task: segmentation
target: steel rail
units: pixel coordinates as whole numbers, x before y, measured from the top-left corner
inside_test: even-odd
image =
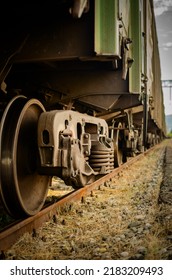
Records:
[[[27,218],[23,220],[16,221],[16,223],[4,230],[0,231],[0,251],[2,252],[10,248],[24,233],[28,232],[32,232],[39,228],[43,223],[48,221],[53,218],[54,215],[58,215],[59,208],[66,205],[79,200],[82,200],[84,196],[91,194],[92,191],[96,189],[101,185],[110,180],[127,168],[153,150],[157,145],[142,153],[131,159],[117,168],[116,168],[110,173],[100,178],[91,184],[84,187],[80,189],[74,191],[64,196],[56,202],[44,208],[40,212],[33,216]]]

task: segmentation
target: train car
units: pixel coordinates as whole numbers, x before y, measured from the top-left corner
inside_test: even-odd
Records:
[[[79,188],[92,182],[127,161],[128,157],[134,156],[163,139],[166,133],[158,46],[153,5],[152,0],[59,0],[41,3],[41,7],[32,6],[30,1],[18,4],[6,1],[7,7],[3,10],[10,20],[8,25],[2,16],[0,20],[0,33],[1,37],[0,52],[0,106],[1,113],[0,136],[0,194],[2,203],[9,214],[16,218],[35,215],[43,207],[51,178],[56,175],[75,188]]]

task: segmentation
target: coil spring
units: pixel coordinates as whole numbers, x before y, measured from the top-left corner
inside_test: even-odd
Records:
[[[109,148],[102,150],[92,150],[91,153],[89,161],[90,166],[91,166],[94,171],[99,173],[100,174],[104,174],[108,173],[112,171],[114,167],[114,157],[112,149],[107,149]]]

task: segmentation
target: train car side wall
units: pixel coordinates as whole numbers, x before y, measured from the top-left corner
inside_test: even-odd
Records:
[[[133,64],[129,71],[129,91],[132,93],[140,93],[140,96],[147,95],[147,106],[150,113],[151,118],[156,126],[161,129],[164,135],[166,134],[165,115],[164,108],[163,95],[161,81],[161,69],[156,26],[154,12],[153,1],[143,0],[140,1],[134,0],[130,2],[130,6],[131,10],[130,15],[131,16],[130,35],[132,42],[130,51],[130,55],[134,60]]]
[[[130,52],[130,54],[134,61],[131,68],[129,70],[129,91],[133,93],[140,93],[141,91],[141,84],[142,64],[142,54],[143,56],[142,49],[142,36],[141,17],[142,13],[141,9],[142,9],[140,2],[141,1],[137,1],[133,0],[135,1],[129,1],[131,2],[130,23],[130,34],[129,34],[132,41]]]
[[[162,88],[161,79],[161,74],[160,59],[158,45],[157,33],[155,19],[153,15],[152,20],[152,27],[153,47],[152,69],[153,73],[153,77],[154,77],[152,85],[153,106],[151,113],[152,118],[154,119],[158,127],[162,128],[164,135],[166,135],[165,113],[164,104],[163,92]]]
[[[111,0],[107,1],[101,0],[95,0],[95,20],[94,41],[94,49],[97,56],[103,55],[108,56],[114,56],[119,58],[120,56],[119,34],[118,12],[118,1]]]

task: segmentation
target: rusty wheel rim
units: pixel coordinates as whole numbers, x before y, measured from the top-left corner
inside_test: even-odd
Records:
[[[39,161],[37,142],[37,125],[40,114],[45,110],[42,104],[38,100],[34,99],[27,100],[24,96],[18,96],[11,100],[4,112],[1,122],[0,133],[1,133],[0,150],[1,161],[0,166],[0,188],[1,198],[5,208],[10,215],[16,218],[35,215],[43,206],[47,194],[49,181],[49,176],[42,176],[37,173],[37,168]]]

